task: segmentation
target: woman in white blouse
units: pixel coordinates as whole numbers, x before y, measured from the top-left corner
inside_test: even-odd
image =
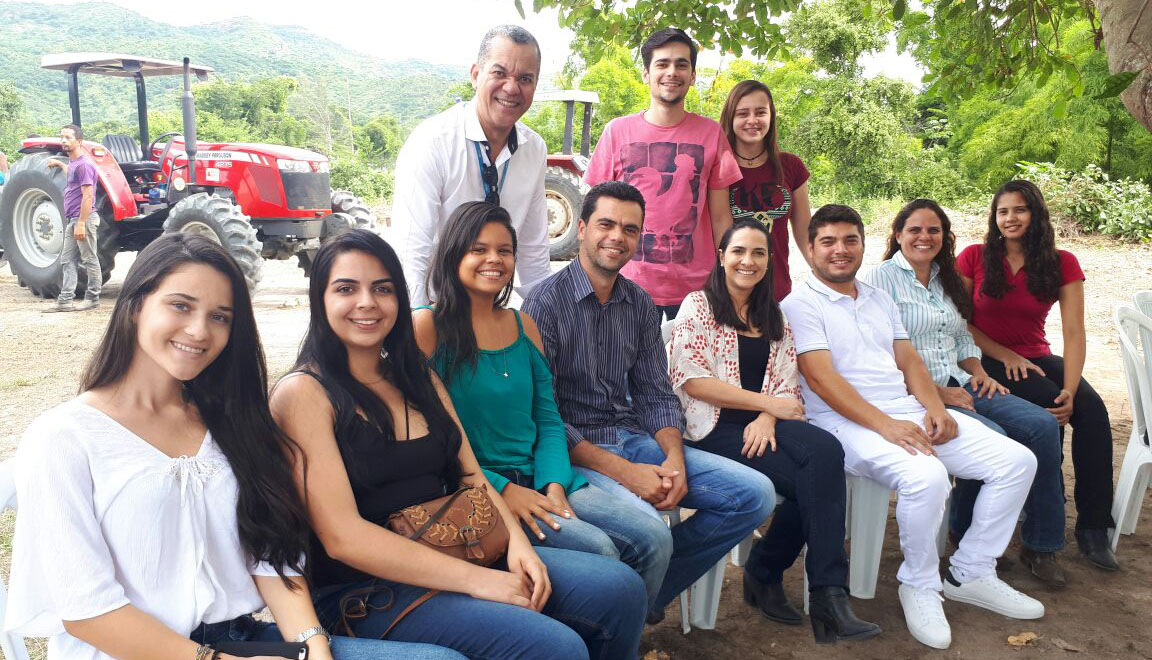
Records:
[[[845,493],[844,454],[839,442],[829,433],[804,421],[792,333],[773,295],[770,232],[757,220],[737,220],[720,239],[717,261],[704,289],[687,295],[679,312],[670,344],[670,378],[686,412],[686,438],[697,448],[735,460],[768,476],[783,499],[764,538],[753,547],[744,571],[744,598],[770,620],[799,626],[802,618],[785,597],[781,579],[805,545],[809,547],[805,563],[810,588],[810,615],[816,642],[871,638],[881,632],[878,625],[855,618],[847,594],[848,565],[844,550]]]
[[[212,644],[219,641],[303,641],[313,660],[340,658],[460,658],[449,650],[368,640],[328,640],[316,617],[302,572],[307,545],[307,522],[295,486],[290,456],[298,450],[276,427],[268,411],[264,362],[244,276],[223,248],[202,237],[175,234],[162,237],[140,252],[125,280],[105,334],[90,361],[78,397],[40,415],[24,433],[17,455],[16,483],[19,505],[5,627],[24,636],[49,636],[48,660],[196,660],[213,656]],[[278,624],[260,623],[250,615],[268,604]]]

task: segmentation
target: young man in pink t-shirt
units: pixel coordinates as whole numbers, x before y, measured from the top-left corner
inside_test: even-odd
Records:
[[[644,194],[646,209],[643,234],[634,256],[621,273],[643,287],[668,319],[674,318],[685,295],[702,287],[716,260],[717,241],[732,222],[727,193],[730,186],[741,179],[741,172],[719,123],[684,110],[685,97],[695,81],[697,47],[684,31],[670,27],[653,33],[640,49],[644,65],[643,80],[649,85],[651,101],[646,112],[613,119],[605,128],[583,178],[589,186],[612,180],[628,182]]]

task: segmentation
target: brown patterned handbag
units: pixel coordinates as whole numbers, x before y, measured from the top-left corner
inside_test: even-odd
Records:
[[[495,563],[507,553],[509,541],[509,531],[499,511],[488,494],[486,486],[474,487],[465,486],[450,495],[408,507],[390,515],[387,525],[393,532],[448,555],[485,567]],[[366,615],[365,602],[378,589],[377,581],[368,587],[351,591],[342,598],[340,606],[345,635],[355,637],[348,619]],[[418,607],[440,592],[433,589],[427,591],[397,614],[380,638],[384,639],[400,621]],[[359,613],[350,616],[349,605],[357,600]]]
[[[508,548],[509,532],[499,511],[488,494],[485,486],[475,487],[463,487],[452,494],[400,510],[389,517],[388,527],[396,533],[451,556],[482,566],[489,566],[504,556]]]

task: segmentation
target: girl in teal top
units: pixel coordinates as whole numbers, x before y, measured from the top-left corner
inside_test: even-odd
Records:
[[[565,497],[588,482],[572,469],[569,459],[564,426],[558,412],[553,393],[552,376],[544,356],[525,332],[520,312],[514,310],[500,310],[502,317],[515,316],[517,337],[511,345],[495,350],[477,350],[474,364],[463,364],[454,360],[444,344],[439,344],[433,353],[431,365],[444,381],[461,420],[487,477],[497,490],[503,491],[511,480],[524,487],[547,492],[551,484],[556,492],[553,504],[562,511],[571,511]]]
[[[456,209],[443,228],[429,272],[429,287],[436,305],[415,310],[413,320],[419,346],[445,384],[470,443],[486,476],[538,545],[619,557],[643,577],[650,603],[656,598],[673,549],[670,531],[661,521],[593,486],[573,470],[569,459],[567,433],[554,399],[552,375],[542,351],[540,333],[529,315],[504,307],[511,294],[516,262],[516,235],[505,209],[485,202],[467,202]]]

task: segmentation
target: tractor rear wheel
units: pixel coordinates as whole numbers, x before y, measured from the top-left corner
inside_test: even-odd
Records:
[[[0,218],[7,219],[0,223],[0,242],[13,273],[33,294],[47,298],[55,298],[59,293],[62,277],[59,255],[64,241],[65,218],[63,211],[63,192],[66,181],[65,171],[47,166],[52,156],[46,153],[27,155],[12,166],[0,200]],[[110,278],[118,248],[118,230],[110,209],[105,206],[97,210],[102,218],[97,234],[97,248],[104,283]],[[78,291],[82,292],[86,286],[86,272],[79,268]]]
[[[349,191],[335,190],[330,194],[333,213],[343,213],[349,215],[354,221],[353,228],[364,229],[373,229],[376,224],[377,218],[368,208],[366,204],[353,193]]]
[[[178,202],[171,210],[164,224],[165,233],[186,233],[206,236],[224,247],[240,266],[250,292],[254,292],[262,276],[263,258],[261,254],[262,246],[247,216],[228,199],[206,193],[197,193]]]
[[[586,188],[576,173],[558,166],[547,167],[545,182],[545,193],[550,244],[549,249],[551,260],[570,260],[578,251],[578,229],[577,224]]]

